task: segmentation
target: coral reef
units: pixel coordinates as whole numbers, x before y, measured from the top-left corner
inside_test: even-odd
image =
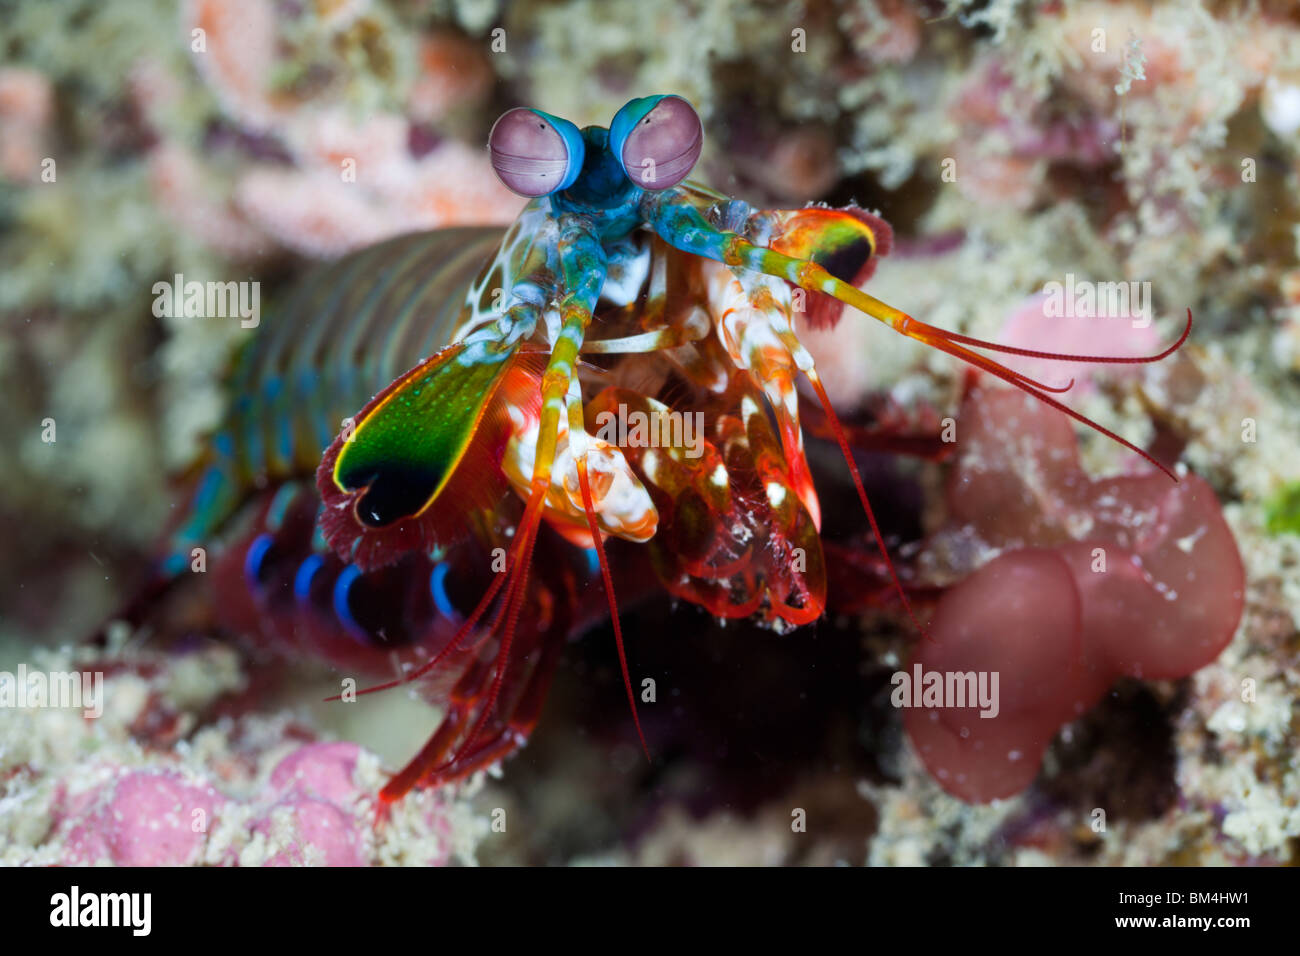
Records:
[[[960,0],[839,0],[824,4],[598,2],[158,0],[68,3],[17,5],[0,40],[0,368],[12,406],[0,422],[1,636],[5,665],[106,672],[105,715],[0,706],[0,859],[7,863],[637,862],[641,863],[1110,864],[1295,863],[1300,827],[1295,705],[1300,688],[1300,201],[1300,17],[1283,3]],[[1177,491],[1113,442],[967,379],[956,363],[849,312],[834,330],[801,330],[849,424],[921,435],[955,422],[957,449],[942,463],[864,451],[858,461],[911,587],[940,590],[931,645],[917,640],[874,577],[818,627],[780,637],[646,601],[626,628],[633,667],[660,679],[661,702],[644,715],[657,764],[639,763],[605,630],[571,646],[547,720],[527,752],[473,798],[530,823],[490,836],[465,793],[420,794],[377,833],[368,800],[404,751],[371,752],[392,729],[366,732],[310,707],[318,682],[262,683],[237,639],[224,648],[65,650],[130,594],[176,499],[169,476],[186,468],[218,413],[229,358],[256,332],[230,320],[153,315],[151,288],[174,277],[260,281],[268,312],[304,265],[410,229],[511,219],[520,203],[493,179],[482,143],[502,108],[530,103],[579,123],[605,122],[631,95],[677,92],[698,106],[707,135],[696,179],[759,205],[857,202],[893,224],[897,246],[869,283],[872,294],[940,327],[1038,349],[1147,355],[1175,337],[1188,307],[1197,320],[1189,345],[1168,361],[1134,370],[1010,362],[1046,382],[1077,381],[1065,401],[1180,469]],[[1026,697],[1014,702],[1003,669],[1004,711],[1033,714],[1010,783],[979,759],[953,764],[982,806],[957,799],[912,712],[890,706],[890,676],[912,666],[954,668],[963,633],[977,649],[1020,638]],[[826,536],[868,565],[874,560],[851,489],[825,443],[810,436]],[[1050,314],[1050,283],[1141,289],[1107,317]],[[1180,594],[1162,604],[1090,569],[1098,546],[1111,569],[1144,568]],[[1021,603],[993,603],[1008,576],[1027,582]],[[1133,522],[1181,510],[1149,540]],[[1183,626],[1201,638],[1187,655],[1168,636]],[[1231,634],[1208,618],[1244,610]],[[410,744],[433,722],[427,707],[418,711]],[[1134,507],[1122,514],[1103,500],[1117,489]]]
[[[37,704],[0,707],[0,780],[0,859],[4,864],[165,866],[180,865],[439,865],[471,863],[489,822],[462,797],[425,793],[399,807],[378,826],[373,794],[384,778],[379,757],[350,742],[319,742],[316,732],[292,714],[249,710],[256,698],[240,698],[251,682],[238,656],[227,648],[212,647],[178,655],[134,652],[43,654],[32,664],[48,674],[92,675],[85,688],[98,681],[94,708],[47,709]],[[11,671],[0,680],[22,680]]]

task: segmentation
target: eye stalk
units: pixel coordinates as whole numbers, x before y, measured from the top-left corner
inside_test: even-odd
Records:
[[[516,108],[504,113],[493,126],[489,136],[491,163],[500,181],[510,190],[520,195],[533,198],[544,196],[569,188],[576,180],[583,166],[585,147],[580,133],[573,123],[538,110],[526,108]]]
[[[610,147],[628,177],[644,189],[663,190],[678,184],[689,175],[702,150],[703,132],[699,116],[689,102],[677,95],[659,95],[632,100],[619,111],[610,126]]]

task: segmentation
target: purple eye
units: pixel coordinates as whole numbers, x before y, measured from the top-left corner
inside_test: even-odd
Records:
[[[703,139],[702,124],[694,108],[682,97],[668,95],[657,99],[648,98],[628,104],[611,127],[611,137],[617,136],[618,155],[627,176],[645,189],[660,190],[676,185],[687,177],[701,154]]]
[[[565,120],[529,108],[515,108],[503,114],[494,125],[489,136],[491,163],[498,177],[507,188],[518,194],[529,197],[540,197],[568,188],[576,179],[583,165],[584,147],[581,135],[574,125]]]

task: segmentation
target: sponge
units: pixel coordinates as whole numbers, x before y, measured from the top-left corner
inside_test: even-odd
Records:
[[[1002,553],[945,593],[938,603],[927,641],[919,643],[908,665],[919,673],[997,675],[997,713],[945,697],[940,705],[906,710],[904,725],[925,766],[945,790],[966,801],[983,802],[1013,795],[1032,783],[1055,732],[1093,707],[1117,678],[1170,679],[1183,678],[1214,660],[1232,638],[1243,612],[1245,581],[1241,557],[1212,490],[1199,476],[1187,475],[1175,485],[1163,474],[1129,475],[1092,480],[1083,472],[1072,427],[1060,415],[1011,390],[977,388],[966,398],[959,421],[960,456],[947,490],[953,527]]]

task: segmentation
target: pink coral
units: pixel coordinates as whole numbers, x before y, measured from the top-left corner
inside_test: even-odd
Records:
[[[209,175],[196,155],[177,143],[163,142],[153,149],[147,158],[151,188],[161,208],[179,225],[213,249],[233,258],[243,259],[256,257],[264,252],[269,244],[266,234],[252,223],[228,200],[213,192],[208,185]]]
[[[961,131],[951,147],[956,164],[956,184],[973,201],[991,205],[1007,204],[1022,210],[1035,202],[1049,162],[1068,162],[1077,166],[1094,167],[1104,164],[1112,154],[1112,143],[1118,138],[1119,124],[1110,118],[1080,107],[1067,117],[1039,102],[1027,91],[1017,87],[999,61],[991,58],[969,72],[948,110]]]
[[[126,772],[75,802],[68,824],[64,862],[70,865],[89,865],[104,861],[125,866],[167,866],[192,865],[200,861],[210,822],[225,800],[212,786],[192,784],[176,772],[140,770]]]
[[[18,68],[0,68],[0,178],[16,182],[35,182],[39,176],[53,110],[53,91],[47,78],[37,71]]]
[[[912,61],[919,50],[925,25],[921,15],[905,0],[878,0],[873,4],[851,5],[843,15],[843,29],[859,56],[878,63],[904,64]]]
[[[494,176],[484,155],[448,141],[417,161],[405,151],[405,121],[400,122],[403,135],[367,141],[363,135],[355,139],[356,153],[344,153],[342,140],[329,146],[318,140],[314,148],[304,153],[302,169],[262,166],[247,173],[237,187],[237,202],[245,215],[287,245],[312,256],[332,257],[403,232],[469,224],[505,223],[514,220],[523,201],[503,187]],[[355,159],[355,179],[343,177],[343,160]]]
[[[170,97],[155,71],[139,70],[132,87],[143,114],[163,139],[150,158],[160,202],[207,244],[227,253],[238,253],[241,246],[262,250],[267,236],[294,250],[315,257],[332,257],[404,232],[468,224],[506,224],[516,217],[522,202],[497,182],[484,152],[440,137],[430,124],[440,122],[455,108],[477,103],[489,94],[495,76],[483,52],[459,34],[438,30],[419,38],[418,71],[404,90],[393,91],[406,102],[406,112],[371,113],[359,121],[348,89],[356,71],[347,46],[375,30],[374,45],[388,49],[382,19],[369,19],[367,31],[351,29],[370,13],[366,2],[355,0],[318,9],[309,29],[326,33],[336,42],[316,44],[288,41],[278,24],[276,8],[268,0],[190,1],[182,18],[197,71],[237,129],[232,139],[259,156],[253,164],[237,168],[232,182],[204,168],[196,148],[167,139],[166,125],[158,121],[159,101]],[[327,82],[277,87],[277,75],[290,71],[328,78]]]
[[[1117,357],[1137,357],[1160,351],[1160,338],[1150,316],[1139,316],[1131,306],[1126,314],[1102,317],[1050,314],[1048,293],[1037,293],[1011,313],[996,340],[1027,349],[1067,354],[1102,355]],[[1065,383],[1072,380],[1076,383],[1075,394],[1086,394],[1094,389],[1096,375],[1124,377],[1135,373],[1137,367],[1037,360],[1008,355],[1002,362],[1018,372],[1047,383]]]
[[[329,802],[299,795],[294,795],[271,807],[254,826],[254,832],[271,835],[276,827],[288,825],[293,834],[291,843],[266,862],[266,866],[294,866],[316,864],[327,866],[359,866],[364,863],[359,848],[359,834],[356,822],[351,815]]]
[[[452,31],[436,31],[421,39],[419,49],[420,74],[410,91],[408,99],[408,113],[416,120],[428,123],[441,121],[452,110],[476,106],[489,95],[495,77],[481,46]]]
[[[300,794],[323,799],[340,807],[349,807],[364,795],[354,781],[357,761],[361,753],[360,747],[351,742],[311,744],[300,748],[281,761],[271,773],[271,787],[283,795]]]
[[[305,743],[284,756],[266,778],[228,756],[183,772],[170,766],[124,767],[100,762],[75,768],[77,781],[98,781],[78,791],[60,778],[51,816],[59,861],[66,865],[177,866],[216,862],[222,864],[362,866],[381,858],[371,795],[358,766],[365,751],[353,743]],[[452,857],[453,834],[444,804],[436,802],[420,811],[416,826],[436,835],[426,865],[446,865]]]
[[[286,113],[287,105],[273,97],[270,88],[276,62],[276,14],[271,0],[190,0],[181,19],[186,29],[186,42],[190,45],[196,66],[227,112],[250,129],[267,130]],[[201,49],[193,49],[196,42],[192,30],[201,30]]]

